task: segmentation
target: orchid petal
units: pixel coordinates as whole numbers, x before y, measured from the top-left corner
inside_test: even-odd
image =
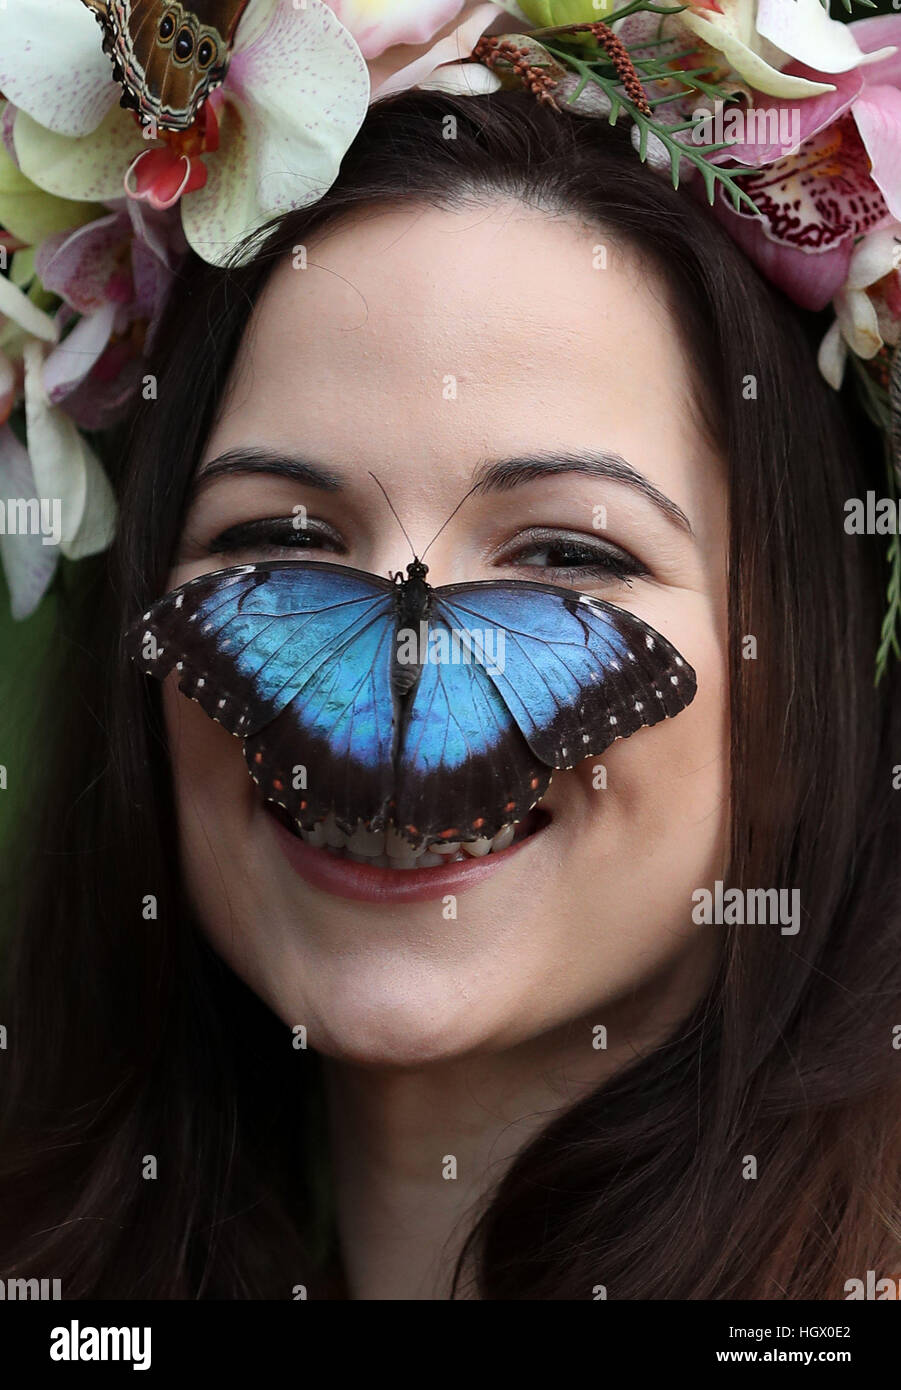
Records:
[[[48,236],[73,227],[102,214],[102,210],[94,206],[57,197],[39,188],[21,172],[0,142],[0,225],[20,241],[30,245],[38,243]]]
[[[454,19],[463,7],[464,0],[326,0],[341,22],[354,38],[365,58],[372,59],[381,55],[387,48],[399,45],[418,45],[430,41],[436,33]]]
[[[841,389],[848,353],[847,345],[842,334],[840,325],[837,318],[829,328],[820,345],[817,361],[821,374],[830,386],[837,390]]]
[[[891,85],[866,86],[861,96],[854,104],[852,112],[871,164],[871,178],[882,194],[893,217],[901,220],[901,91]]]
[[[147,204],[133,199],[126,199],[126,207],[136,238],[152,252],[160,262],[174,270],[180,259],[189,250],[182,229],[180,209],[155,210]]]
[[[77,387],[94,366],[106,348],[112,333],[118,306],[110,301],[93,313],[83,316],[62,342],[48,355],[44,367],[43,383],[50,403],[56,405]]]
[[[103,362],[81,382],[65,400],[65,415],[83,430],[94,431],[104,430],[119,422],[127,411],[131,401],[142,384],[147,365],[142,359],[134,357],[119,367],[113,379],[106,379],[102,370]]]
[[[58,545],[44,545],[44,537],[39,534],[8,534],[5,529],[0,536],[0,555],[9,591],[12,617],[18,621],[24,620],[35,611],[48,588],[56,568],[60,553]],[[5,426],[0,431],[0,489],[5,498],[31,499],[39,496],[27,451],[9,427]]]
[[[174,275],[165,262],[160,260],[154,251],[136,238],[132,245],[132,266],[133,300],[131,306],[132,316],[152,323],[159,314],[167,299]]]
[[[820,0],[794,0],[787,5],[784,0],[759,0],[756,27],[762,37],[793,58],[820,72],[837,73],[892,56],[893,51],[890,47],[864,54],[857,45],[851,26],[831,18]]]
[[[81,314],[91,314],[107,302],[107,286],[119,267],[123,247],[127,247],[131,237],[131,223],[123,213],[110,213],[69,233],[49,238],[36,250],[36,270],[45,288],[57,294]]]
[[[834,87],[826,92],[799,102],[792,98],[773,98],[764,101],[755,93],[749,109],[739,112],[746,127],[759,131],[762,127],[766,133],[766,139],[731,143],[720,154],[744,164],[759,168],[797,151],[803,143],[837,120],[848,111],[864,86],[864,78],[859,71],[837,74]],[[798,64],[791,64],[787,71],[793,75],[804,75],[809,71]],[[779,137],[775,140],[768,138],[775,133]]]
[[[718,215],[745,250],[787,294],[805,307],[822,309],[843,285],[854,239],[886,224],[891,219],[881,193],[871,177],[867,151],[850,114],[820,131],[794,154],[745,176],[741,184],[758,209],[757,215],[733,208],[721,194],[714,205]],[[800,261],[778,259],[763,246],[761,237],[800,255]],[[842,257],[828,262],[823,257],[841,246]]]
[[[864,290],[901,266],[901,227],[895,226],[872,232],[858,243],[852,254],[845,288],[849,290]]]
[[[0,352],[0,423],[5,424],[8,419],[13,407],[17,390],[17,374],[13,364],[5,353]]]
[[[800,98],[820,94],[832,90],[831,85],[813,81],[784,73],[775,67],[750,45],[757,36],[749,36],[746,42],[722,23],[715,22],[694,12],[686,10],[679,13],[679,20],[696,35],[722,54],[730,67],[752,87],[769,95]]]
[[[438,69],[431,78],[418,84],[419,90],[438,91],[454,95],[488,95],[500,89],[502,85],[500,78],[483,64],[475,62],[447,65]]]
[[[901,82],[901,14],[876,16],[856,21],[847,26],[861,51],[868,55],[875,54],[878,49],[891,45],[895,50],[893,55],[865,67],[867,82],[900,86]]]
[[[425,52],[399,69],[395,66],[397,55],[391,55],[393,62],[374,65],[371,73],[373,84],[372,99],[383,98],[425,83],[440,65],[468,60],[480,36],[504,13],[503,6],[490,3],[477,4],[454,31],[439,40]]]
[[[97,128],[121,95],[121,87],[114,81],[110,58],[103,52],[101,31],[93,14],[75,0],[16,0],[0,9],[0,88],[4,96],[49,130],[72,137],[84,136]]]
[[[729,201],[719,196],[713,206],[714,215],[724,223],[731,237],[762,272],[766,278],[802,308],[817,310],[824,309],[845,283],[852,249],[851,235],[820,249],[806,243],[793,244],[776,240],[771,234],[768,223],[762,218],[737,214]]]
[[[42,382],[44,360],[41,345],[31,342],[25,346],[25,402],[28,445],[38,496],[60,499],[62,515],[62,552],[74,560],[103,550],[110,542],[114,531],[115,503],[111,487],[97,458],[72,420],[49,404]]]
[[[9,264],[9,280],[27,294],[36,274],[35,263],[35,247],[31,246],[21,248],[14,253]],[[34,302],[33,298],[29,293],[29,298]]]
[[[123,172],[134,156],[141,143],[140,131],[131,116],[120,108],[112,109],[94,132],[76,139],[46,129],[21,110],[16,115],[14,133],[16,156],[23,172],[38,186],[61,197],[90,202],[107,202],[121,197]]]
[[[23,290],[18,287],[6,276],[0,276],[0,316],[11,320],[28,333],[47,342],[56,342],[58,331],[52,318],[37,307]]]
[[[843,291],[835,296],[835,306],[842,333],[852,352],[864,359],[873,358],[883,345],[878,325],[876,310],[869,296],[863,291]]]
[[[236,245],[279,213],[318,201],[334,182],[342,159],[364,119],[369,101],[369,76],[358,47],[331,10],[317,0],[309,0],[304,10],[281,4],[272,10],[269,25],[256,41],[235,54],[229,70],[221,119],[220,149],[209,163],[207,185],[182,199],[183,228],[191,246],[207,260],[221,265],[233,255]]]

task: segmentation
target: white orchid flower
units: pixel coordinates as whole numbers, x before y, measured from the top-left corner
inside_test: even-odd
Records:
[[[822,73],[842,72],[892,55],[893,47],[863,54],[847,25],[829,17],[820,0],[732,0],[697,0],[677,16],[679,22],[723,55],[729,66],[753,89],[776,97],[803,98],[831,91],[833,86],[781,71],[792,59]]]
[[[75,560],[104,550],[112,541],[116,502],[100,463],[73,421],[61,410],[51,406],[44,385],[44,368],[49,346],[58,338],[55,322],[35,306],[9,279],[0,275],[0,313],[9,316],[3,331],[3,343],[11,349],[13,340],[23,363],[27,450],[7,422],[0,429],[0,493],[6,506],[11,501],[29,511],[43,504],[58,509],[60,528],[58,539],[35,530],[11,534],[8,525],[0,537],[0,554],[10,594],[12,616],[23,620],[36,609],[53,576],[61,553]],[[6,351],[0,351],[0,379],[11,405],[18,386],[18,374]]]
[[[872,359],[886,343],[894,347],[901,339],[901,224],[895,224],[863,237],[852,254],[845,286],[832,300],[837,316],[821,343],[818,360],[821,373],[836,390],[841,386],[849,351],[864,359]]]
[[[122,197],[124,177],[141,153],[165,148],[194,176],[194,188],[181,205],[186,239],[202,257],[217,264],[226,261],[236,244],[281,212],[317,201],[329,187],[367,111],[370,88],[366,63],[354,39],[324,0],[308,0],[298,9],[282,0],[254,0],[241,20],[225,81],[217,93],[216,148],[195,131],[160,132],[159,142],[149,147],[133,115],[118,106],[121,89],[113,80],[110,60],[101,47],[101,32],[92,14],[76,0],[20,0],[0,10],[0,90],[17,109],[12,129],[15,154],[22,172],[40,187],[62,198],[104,203]],[[203,185],[197,188],[199,156],[214,150],[203,162]]]

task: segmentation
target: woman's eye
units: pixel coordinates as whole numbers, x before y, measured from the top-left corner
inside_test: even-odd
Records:
[[[299,514],[290,517],[268,518],[239,523],[220,532],[207,546],[210,554],[225,554],[251,552],[258,555],[273,552],[317,550],[326,550],[341,554],[347,551],[340,536],[325,523],[306,518]]]
[[[558,535],[533,536],[529,542],[504,558],[504,563],[518,568],[537,568],[551,572],[560,572],[563,577],[573,578],[579,575],[618,579],[628,582],[633,578],[647,575],[648,571],[635,557],[623,550],[606,542],[592,542],[578,537]]]

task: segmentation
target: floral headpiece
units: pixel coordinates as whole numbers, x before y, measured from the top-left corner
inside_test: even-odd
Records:
[[[73,560],[105,549],[114,529],[114,496],[89,438],[121,417],[145,380],[144,364],[180,259],[189,247],[212,264],[234,261],[235,248],[280,213],[314,203],[329,189],[372,101],[414,87],[470,95],[523,86],[541,102],[630,125],[637,156],[679,183],[702,181],[711,210],[762,272],[802,308],[836,312],[819,350],[819,370],[836,390],[852,370],[868,412],[887,437],[887,495],[897,502],[901,455],[901,15],[867,17],[848,23],[831,18],[821,0],[690,0],[682,5],[626,0],[505,0],[495,4],[448,0],[14,0],[0,9],[0,469],[0,551],[15,618],[31,615],[49,586],[61,554]],[[891,579],[876,672],[901,653],[901,535],[887,526]]]

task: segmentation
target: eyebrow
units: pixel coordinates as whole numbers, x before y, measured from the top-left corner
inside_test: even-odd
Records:
[[[476,471],[472,492],[482,494],[507,492],[542,478],[570,473],[578,473],[625,484],[653,503],[661,512],[692,536],[693,530],[689,518],[679,506],[648,479],[619,455],[610,451],[593,452],[539,453],[497,460],[484,464]],[[342,490],[344,485],[341,476],[317,463],[301,456],[259,447],[228,450],[201,467],[192,486],[192,498],[208,483],[222,477],[250,473],[273,474],[321,491],[334,493]]]
[[[207,484],[219,478],[240,474],[266,473],[276,475],[318,490],[329,492],[341,491],[343,484],[340,476],[317,463],[297,455],[259,447],[229,450],[202,466],[196,475],[191,490],[192,498]]]
[[[618,454],[608,451],[592,452],[541,453],[498,460],[483,465],[476,473],[475,491],[479,493],[506,492],[545,477],[570,473],[579,473],[625,484],[653,503],[657,508],[691,535],[693,531],[689,518],[679,506],[648,479]]]

